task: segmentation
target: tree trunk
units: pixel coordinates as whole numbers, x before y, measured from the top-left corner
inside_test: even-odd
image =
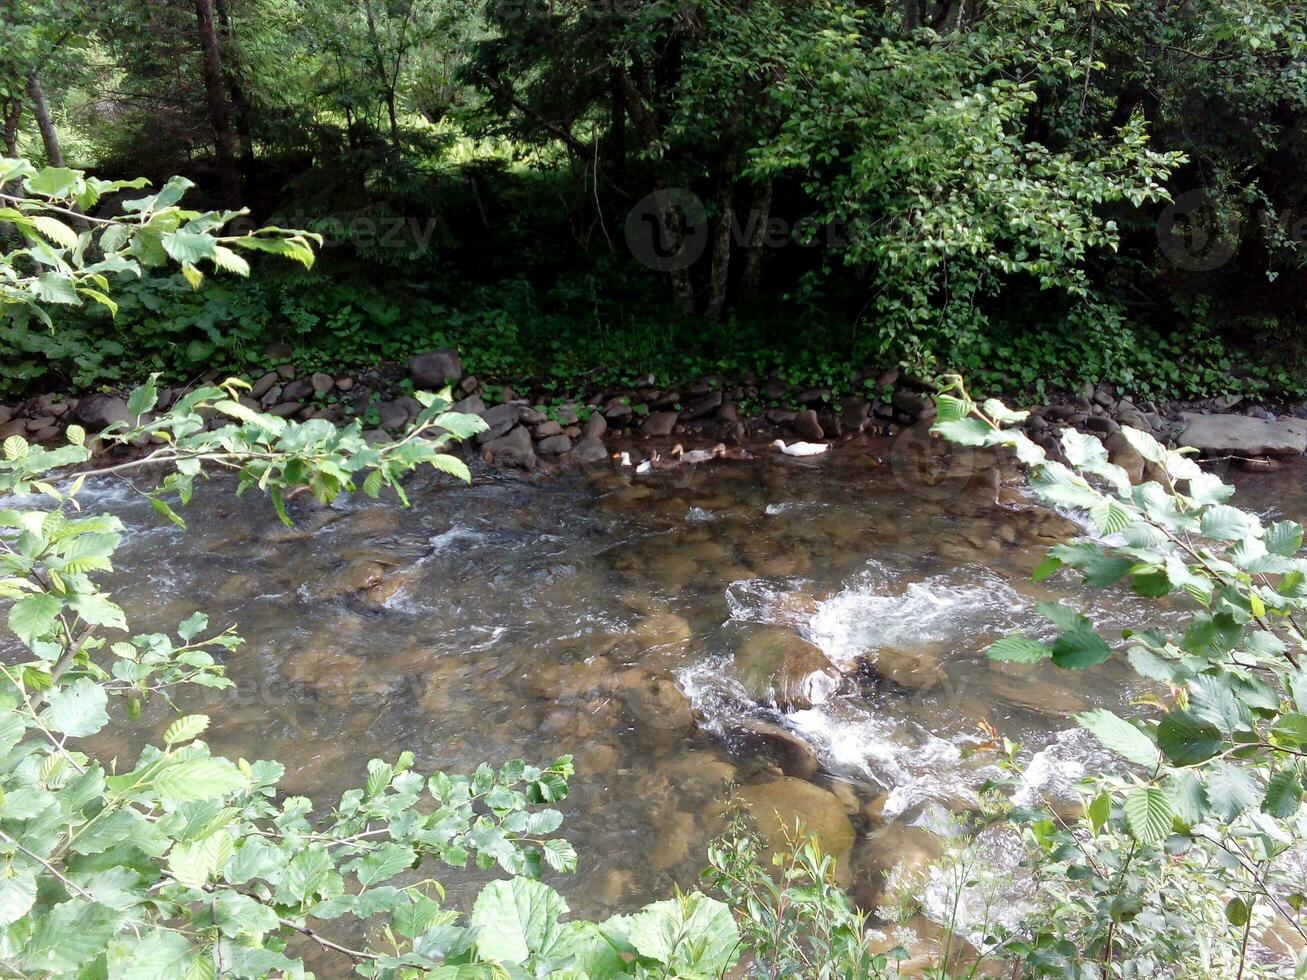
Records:
[[[741,281],[741,293],[748,298],[755,295],[761,282],[763,261],[773,190],[773,180],[769,178],[755,187],[754,201],[750,219],[752,223],[746,248],[745,263]]]
[[[400,142],[396,104],[395,89],[386,70],[371,2],[365,2],[364,6],[369,35],[373,51],[374,69],[384,89],[384,100],[387,111],[392,147],[397,155],[400,150]]]
[[[616,69],[610,69],[610,122],[608,134],[608,154],[611,170],[618,183],[622,181],[625,169],[626,119],[625,96]]]
[[[4,140],[7,157],[14,158],[18,156],[17,136],[23,108],[23,104],[20,98],[15,97],[6,100],[4,115]]]
[[[235,37],[230,18],[227,0],[215,0],[215,8],[221,31],[221,38],[227,46],[228,56],[223,62],[225,70],[225,78],[234,112],[235,128],[240,141],[241,176],[247,187],[254,186],[257,165],[254,153],[250,107],[245,97],[238,70],[231,53],[235,50]]]
[[[716,200],[717,222],[715,228],[710,273],[705,312],[710,319],[720,319],[727,297],[734,218],[733,209],[733,194],[736,171],[736,157],[733,150],[719,169]]]
[[[202,57],[202,70],[206,91],[209,118],[214,137],[220,196],[226,207],[239,207],[241,198],[239,174],[236,163],[236,138],[231,122],[218,37],[216,29],[212,0],[194,0]]]
[[[51,119],[43,90],[36,69],[28,73],[27,90],[32,103],[33,111],[41,136],[48,165],[55,167],[64,167],[64,161],[57,133]]]

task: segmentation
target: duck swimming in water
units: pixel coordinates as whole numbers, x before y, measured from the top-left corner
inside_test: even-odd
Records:
[[[671,455],[681,463],[695,464],[708,462],[725,454],[726,448],[724,444],[719,443],[710,450],[697,450],[685,451],[682,445],[678,444],[671,449]]]
[[[827,443],[797,442],[787,445],[780,439],[777,439],[771,444],[785,455],[796,457],[816,456],[824,453],[830,448]]]

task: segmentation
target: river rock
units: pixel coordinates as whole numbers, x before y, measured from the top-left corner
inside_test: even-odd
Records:
[[[461,413],[469,414],[484,415],[487,410],[483,400],[479,395],[472,394],[454,403],[451,407],[451,411]]]
[[[820,649],[788,630],[768,626],[749,635],[735,652],[734,661],[736,674],[749,697],[758,702],[775,704],[784,710],[803,710],[826,701],[839,689],[842,675]]]
[[[693,716],[689,700],[669,677],[648,672],[639,668],[633,668],[618,676],[617,684],[622,691],[624,703],[633,717],[646,727],[664,731],[680,731],[690,729],[693,725]]]
[[[408,423],[410,416],[408,408],[397,399],[393,400],[384,400],[378,403],[377,409],[380,420],[380,427],[385,430],[392,431],[402,428]]]
[[[440,349],[415,355],[410,360],[408,366],[409,376],[416,386],[435,391],[442,389],[450,382],[459,379],[462,375],[461,362],[457,351],[452,349]]]
[[[810,744],[788,729],[764,720],[745,716],[739,719],[738,728],[732,730],[733,737],[742,738],[745,749],[754,749],[768,760],[778,766],[785,775],[807,780],[816,776],[822,769],[821,763]]]
[[[285,401],[301,401],[312,396],[315,392],[311,378],[300,378],[289,382],[283,386],[282,396]]]
[[[935,410],[933,401],[924,394],[903,389],[897,389],[892,396],[892,407],[898,412],[914,422],[934,417]]]
[[[724,397],[720,391],[715,391],[693,399],[687,403],[681,415],[687,421],[702,418],[712,414],[721,406]]]
[[[858,841],[853,853],[855,881],[854,896],[864,908],[874,908],[883,903],[887,876],[893,875],[896,884],[910,894],[918,893],[928,878],[930,865],[943,854],[943,845],[940,839],[923,828],[892,821]]]
[[[846,432],[857,433],[864,431],[870,417],[871,405],[866,399],[855,397],[848,397],[843,400],[840,419],[843,428]]]
[[[569,465],[589,465],[608,460],[608,450],[598,438],[584,438],[575,443],[571,451],[565,454],[562,461]]]
[[[819,421],[816,411],[809,408],[797,412],[793,424],[795,432],[801,439],[811,441],[822,441],[825,437],[825,433]]]
[[[288,419],[299,413],[303,409],[303,405],[297,401],[291,401],[287,402],[280,402],[267,409],[268,414],[284,419]]]
[[[481,413],[481,418],[487,423],[487,429],[477,435],[477,440],[481,443],[486,443],[499,438],[508,433],[518,421],[518,406],[510,404],[501,404],[490,408]]]
[[[1133,447],[1122,433],[1118,431],[1108,436],[1103,442],[1109,453],[1109,461],[1125,470],[1132,484],[1137,484],[1143,481],[1146,462],[1140,453]]]
[[[572,447],[571,439],[562,433],[541,439],[538,443],[536,449],[541,455],[558,455],[568,452]]]
[[[774,851],[786,853],[792,848],[788,840],[795,834],[796,821],[804,835],[815,835],[821,843],[822,849],[836,860],[836,879],[842,885],[847,886],[852,880],[850,859],[855,837],[854,828],[840,799],[829,791],[810,782],[790,777],[782,777],[773,781],[748,785],[738,789],[738,796],[753,816],[760,833]]]
[[[534,427],[534,434],[537,439],[546,439],[551,437],[560,435],[563,430],[559,422],[546,419],[542,421],[538,420]],[[528,419],[523,417],[522,422],[528,422]]]
[[[583,440],[599,440],[606,434],[608,427],[607,421],[602,414],[594,412],[582,424],[581,433]],[[572,421],[576,422],[575,413],[572,413],[573,417]]]
[[[506,466],[517,466],[528,469],[534,467],[536,459],[529,430],[519,425],[506,434],[489,442],[485,448],[495,463]]]
[[[250,392],[250,396],[256,399],[262,399],[271,389],[277,385],[280,377],[275,371],[269,371],[256,380],[251,387]]]
[[[632,415],[633,411],[628,399],[621,397],[613,397],[603,408],[603,415],[608,423],[625,425]]]
[[[866,659],[873,663],[876,672],[898,686],[913,690],[927,690],[946,680],[947,676],[935,652],[927,648],[907,649],[891,647],[882,647]]]
[[[1193,447],[1208,455],[1261,456],[1289,456],[1307,452],[1307,423],[1291,419],[1266,420],[1236,415],[1206,415],[1187,412],[1181,414],[1183,427],[1178,440],[1180,445]]]
[[[324,372],[314,372],[310,378],[310,382],[313,392],[318,395],[324,395],[330,392],[335,386],[335,379],[330,375]]]
[[[641,427],[641,432],[648,436],[666,436],[671,434],[680,416],[677,411],[662,411],[651,414],[644,422]]]
[[[97,432],[116,422],[131,424],[133,417],[128,408],[126,400],[117,396],[97,393],[89,395],[80,399],[75,414],[77,421],[89,431]]]

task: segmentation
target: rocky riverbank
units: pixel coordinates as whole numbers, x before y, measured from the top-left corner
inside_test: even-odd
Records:
[[[638,463],[645,440],[672,438],[690,445],[742,445],[779,438],[832,443],[861,436],[895,436],[934,417],[931,387],[894,369],[857,379],[872,396],[834,397],[825,389],[792,390],[781,377],[699,378],[676,388],[661,387],[651,376],[625,388],[599,388],[580,400],[557,400],[540,391],[519,391],[465,374],[457,351],[437,350],[413,356],[406,366],[387,365],[358,374],[300,373],[288,362],[249,380],[251,388],[242,401],[251,409],[290,419],[324,418],[338,424],[362,418],[369,438],[381,441],[410,423],[421,409],[411,392],[452,386],[456,410],[480,415],[489,425],[470,449],[487,463],[527,469],[592,465],[607,460],[619,448]],[[1274,469],[1276,458],[1307,453],[1307,406],[1293,406],[1283,416],[1234,396],[1160,405],[1116,392],[1111,386],[1086,384],[1078,393],[1056,397],[1033,409],[1025,428],[1033,439],[1057,456],[1059,433],[1068,426],[1102,437],[1115,462],[1140,480],[1146,465],[1120,433],[1122,425],[1144,430],[1171,446],[1190,445],[1206,456],[1235,458],[1245,469]],[[125,396],[110,391],[79,396],[50,393],[0,405],[0,440],[16,434],[38,443],[59,443],[68,424],[76,422],[92,432],[129,418]],[[163,389],[158,403],[165,410],[186,388]]]

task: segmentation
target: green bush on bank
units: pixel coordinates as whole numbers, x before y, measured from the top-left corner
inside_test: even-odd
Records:
[[[179,276],[123,281],[115,285],[116,317],[90,309],[52,311],[57,327],[51,330],[20,309],[0,313],[0,341],[10,355],[0,365],[0,398],[49,390],[130,387],[156,371],[168,382],[192,380],[210,370],[255,378],[274,365],[267,348],[286,344],[301,370],[355,371],[437,347],[458,347],[467,370],[485,381],[532,387],[558,397],[581,397],[601,387],[628,387],[648,376],[669,387],[706,376],[780,375],[795,394],[807,388],[826,389],[833,397],[879,394],[863,381],[899,361],[922,375],[956,369],[981,389],[1039,399],[1103,380],[1138,397],[1161,401],[1232,394],[1288,400],[1307,399],[1307,380],[1281,358],[1236,350],[1199,322],[1166,335],[1112,316],[1110,309],[1070,310],[1056,326],[1041,330],[997,324],[990,331],[948,339],[919,335],[913,353],[886,346],[872,324],[854,325],[788,310],[735,314],[708,332],[698,318],[677,315],[632,296],[600,297],[579,278],[542,291],[524,279],[458,290],[400,280],[382,283],[268,269],[243,282],[222,276],[197,292]]]

